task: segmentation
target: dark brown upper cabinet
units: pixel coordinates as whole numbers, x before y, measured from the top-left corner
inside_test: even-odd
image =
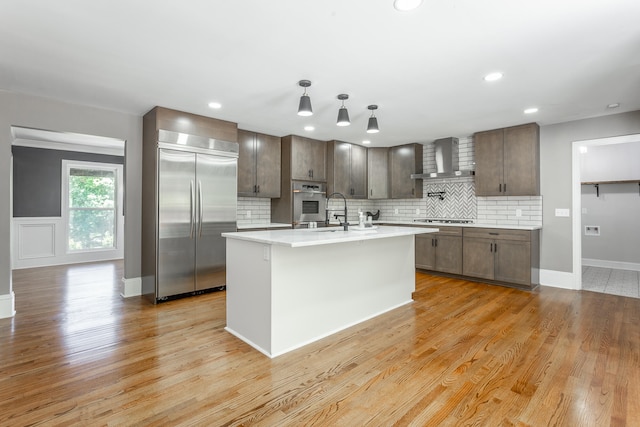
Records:
[[[386,147],[371,147],[367,151],[368,199],[389,199],[389,178],[388,165],[389,149]]]
[[[411,179],[412,174],[423,174],[423,145],[416,143],[412,143],[389,148],[389,167],[390,189],[390,198],[394,199],[413,198],[422,198],[423,192],[423,179]]]
[[[276,198],[280,197],[281,191],[281,139],[277,137],[238,129],[239,156],[238,163],[238,195],[246,197]]]
[[[288,170],[290,179],[295,180],[315,181],[326,182],[326,142],[293,135],[282,137],[283,145],[283,159],[290,162]]]
[[[336,192],[341,193],[347,198],[367,198],[367,148],[358,145],[339,141],[329,141],[327,144],[327,195]]]
[[[475,133],[474,137],[476,169],[475,180],[476,196],[535,196],[540,195],[539,175],[540,162],[539,157],[539,126],[535,123]]]

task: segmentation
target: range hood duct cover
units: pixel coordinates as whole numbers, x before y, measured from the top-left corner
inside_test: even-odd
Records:
[[[453,178],[473,176],[476,172],[469,170],[459,171],[459,138],[449,137],[440,139],[434,141],[435,153],[436,172],[420,174],[412,174],[411,179],[430,179]]]

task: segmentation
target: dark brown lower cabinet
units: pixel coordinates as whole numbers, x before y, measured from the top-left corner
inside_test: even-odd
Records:
[[[415,258],[416,268],[453,274],[462,274],[462,229],[459,227],[439,227],[440,231],[435,233],[416,235],[415,244]]]
[[[539,284],[539,230],[522,230],[478,228],[466,228],[463,232],[463,276],[479,278],[527,288],[533,288]]]

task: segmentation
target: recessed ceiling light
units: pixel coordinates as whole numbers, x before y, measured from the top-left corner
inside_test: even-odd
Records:
[[[528,108],[524,110],[524,113],[527,114],[532,114],[538,112],[538,108],[532,107],[533,108]]]
[[[491,73],[486,75],[484,78],[485,81],[495,81],[499,80],[503,77],[503,73],[499,72],[493,72]]]
[[[221,104],[217,102],[212,102],[208,103],[209,108],[216,109],[217,109],[221,108]]]
[[[610,109],[614,109],[619,107],[621,105],[618,103],[614,103],[607,105],[607,108]]]
[[[397,10],[402,12],[409,11],[413,10],[417,8],[422,4],[422,0],[394,0],[394,8]]]
[[[310,125],[308,125],[304,127],[304,130],[307,131],[311,131],[315,130],[315,127]]]
[[[362,143],[365,144],[369,144],[372,142],[369,140],[363,140]]]

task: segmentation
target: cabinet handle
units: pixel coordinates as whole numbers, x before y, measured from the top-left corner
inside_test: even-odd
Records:
[[[435,239],[432,239],[431,244],[432,242],[432,247],[435,247]]]
[[[412,188],[412,195],[415,195],[415,188]]]
[[[503,185],[504,190],[505,194],[507,192],[507,188],[506,183]]]
[[[373,189],[370,189],[370,194],[372,197],[373,193]]]
[[[260,193],[260,185],[257,185],[257,189],[256,193]]]
[[[496,235],[496,236],[500,234],[497,232],[489,232],[489,235]]]
[[[254,187],[253,192],[256,193],[257,191],[257,187],[255,184]]]
[[[438,245],[438,239],[436,239],[438,238],[434,239],[435,243],[435,247],[439,246]]]
[[[494,243],[494,253],[497,253],[497,243]]]
[[[499,187],[499,191],[501,194],[502,190],[502,185],[500,182]]]
[[[494,253],[493,252],[493,243],[490,243],[490,252]]]

